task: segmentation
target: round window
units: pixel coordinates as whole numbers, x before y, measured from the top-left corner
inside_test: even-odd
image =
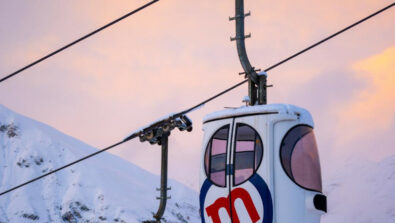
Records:
[[[318,151],[313,129],[309,126],[305,125],[298,125],[293,128],[287,133],[283,139],[280,150],[280,157],[283,168],[289,177],[298,185],[306,189],[315,191],[322,192],[322,187],[321,172]]]

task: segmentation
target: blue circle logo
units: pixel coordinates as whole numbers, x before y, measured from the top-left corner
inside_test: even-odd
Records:
[[[213,185],[207,178],[203,184],[200,193],[200,211],[202,223],[205,223],[204,211],[206,211],[207,215],[212,219],[213,223],[221,223],[219,216],[219,209],[224,208],[232,218],[232,223],[239,223],[240,221],[236,211],[234,207],[234,201],[239,198],[242,199],[250,218],[254,223],[258,222],[260,218],[255,206],[248,191],[241,187],[233,189],[230,193],[231,196],[218,198],[215,202],[205,209],[204,205],[207,194],[209,190]],[[255,174],[248,180],[257,190],[261,199],[263,206],[264,215],[261,223],[272,223],[273,219],[273,206],[271,194],[269,189],[267,185],[263,179],[257,174]],[[230,208],[230,203],[232,205]]]

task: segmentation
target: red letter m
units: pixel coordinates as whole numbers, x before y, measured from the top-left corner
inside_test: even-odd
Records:
[[[237,188],[232,191],[230,195],[231,199],[231,203],[229,200],[229,195],[227,198],[223,197],[222,197],[218,199],[211,205],[206,208],[207,215],[212,218],[213,223],[221,223],[221,221],[219,215],[219,211],[221,208],[225,208],[229,216],[231,215],[230,212],[230,204],[232,204],[232,219],[233,223],[240,223],[240,221],[237,212],[236,213],[234,202],[235,204],[236,199],[240,198],[243,202],[245,206],[251,220],[255,223],[260,219],[259,215],[254,204],[250,195],[245,189],[241,188]]]

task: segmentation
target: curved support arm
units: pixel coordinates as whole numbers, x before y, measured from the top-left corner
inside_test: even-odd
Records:
[[[237,48],[239,59],[243,68],[245,72],[254,83],[257,84],[259,83],[258,78],[258,76],[255,70],[251,65],[248,58],[246,51],[245,44],[245,38],[244,21],[245,17],[244,10],[244,0],[236,0],[236,12],[235,16],[236,24],[236,38]]]
[[[160,200],[160,204],[157,213],[153,216],[156,220],[156,222],[160,222],[161,218],[162,218],[165,211],[167,200],[168,199],[167,194],[168,187],[167,186],[167,179],[168,159],[168,139],[169,133],[165,133],[162,135],[161,142],[161,149],[162,147],[161,156],[161,179],[160,192],[160,196],[158,199]]]

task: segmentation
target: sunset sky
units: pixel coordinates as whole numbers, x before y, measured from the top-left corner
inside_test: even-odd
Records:
[[[191,0],[161,0],[156,4],[83,42],[0,84],[0,103],[17,112],[50,125],[97,148],[103,148],[122,139],[135,130],[169,113],[186,109],[242,80],[238,74],[242,69],[238,60],[235,42],[230,42],[229,37],[235,35],[234,22],[229,22],[228,17],[234,15],[234,1]],[[275,86],[268,90],[268,103],[285,103],[294,104],[308,109],[313,114],[324,176],[334,170],[333,166],[343,164],[352,156],[377,161],[395,153],[395,7],[315,49],[269,72],[267,81]],[[37,1],[15,0],[0,0],[0,78],[147,2],[143,1],[74,0],[62,1],[45,0]],[[251,32],[252,38],[246,40],[247,50],[253,66],[264,69],[307,46],[392,3],[388,0],[349,0],[295,1],[285,0],[269,1],[245,0],[245,10],[251,10],[252,16],[246,19],[246,33]],[[227,107],[242,106],[242,98],[248,93],[245,85],[190,114],[194,124],[194,131],[190,133],[174,131],[170,139],[169,166],[169,176],[197,189],[202,134],[201,123],[205,114]],[[110,151],[156,174],[160,171],[160,148],[141,143],[135,140]]]

